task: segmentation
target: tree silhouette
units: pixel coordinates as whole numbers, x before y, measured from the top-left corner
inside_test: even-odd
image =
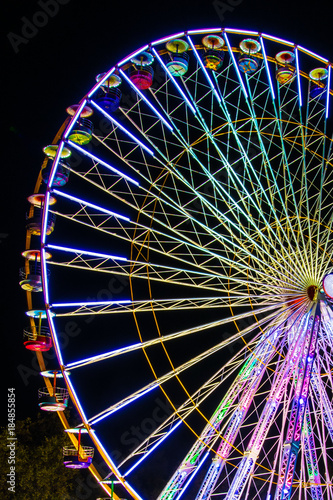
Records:
[[[0,462],[0,498],[27,500],[70,500],[77,499],[86,500],[96,498],[97,490],[92,490],[90,476],[88,480],[89,470],[80,470],[66,469],[62,462],[62,446],[70,444],[57,416],[53,414],[39,414],[35,422],[29,418],[25,420],[16,422],[15,435],[15,441],[9,439],[7,428],[0,428],[0,453],[3,458]],[[15,467],[15,490],[9,489],[10,485],[10,467]],[[13,461],[14,453],[10,454],[10,449],[8,445],[15,442],[15,464]]]

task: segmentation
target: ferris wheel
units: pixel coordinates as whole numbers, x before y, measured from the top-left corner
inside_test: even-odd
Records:
[[[218,28],[183,32],[144,45],[97,78],[95,84],[80,102],[67,108],[68,117],[52,144],[45,147],[45,158],[27,219],[27,245],[21,284],[28,294],[30,326],[25,332],[25,347],[37,352],[47,385],[40,393],[40,408],[58,412],[72,440],[72,447],[65,452],[67,467],[89,467],[105,490],[115,498],[172,500],[217,498],[225,500],[333,499],[333,455],[332,366],[333,330],[333,200],[332,140],[328,135],[331,93],[331,62],[292,42],[258,32]],[[66,421],[63,411],[71,399],[81,420],[74,428]],[[45,366],[42,351],[55,350],[58,367]],[[63,377],[63,387],[55,387],[58,376]]]

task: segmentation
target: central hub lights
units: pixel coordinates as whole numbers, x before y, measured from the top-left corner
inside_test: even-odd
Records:
[[[315,297],[318,288],[316,287],[318,286],[312,285],[307,288],[307,293],[310,300],[313,301]]]

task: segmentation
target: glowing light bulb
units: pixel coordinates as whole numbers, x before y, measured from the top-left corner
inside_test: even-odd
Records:
[[[325,276],[323,280],[323,285],[324,291],[327,296],[331,298],[333,298],[333,273],[330,273]]]

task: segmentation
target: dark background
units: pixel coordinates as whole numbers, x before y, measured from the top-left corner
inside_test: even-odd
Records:
[[[27,196],[33,193],[35,182],[44,156],[41,149],[51,141],[66,117],[66,107],[79,101],[93,86],[97,74],[105,71],[131,52],[150,41],[185,29],[227,27],[262,31],[298,43],[329,59],[333,60],[332,29],[332,9],[330,1],[273,1],[230,0],[215,2],[208,0],[169,0],[165,2],[102,1],[84,2],[77,0],[13,1],[5,3],[7,11],[2,22],[3,58],[1,73],[2,85],[2,120],[1,191],[0,252],[4,276],[1,293],[2,301],[1,356],[4,388],[15,387],[17,399],[17,419],[37,413],[37,388],[42,385],[34,356],[22,347],[22,331],[27,322],[25,318],[25,294],[19,287],[18,270],[24,263],[21,253],[25,247],[25,215],[28,209]],[[0,424],[6,425],[6,396],[4,391]],[[48,15],[41,6],[50,11]]]

